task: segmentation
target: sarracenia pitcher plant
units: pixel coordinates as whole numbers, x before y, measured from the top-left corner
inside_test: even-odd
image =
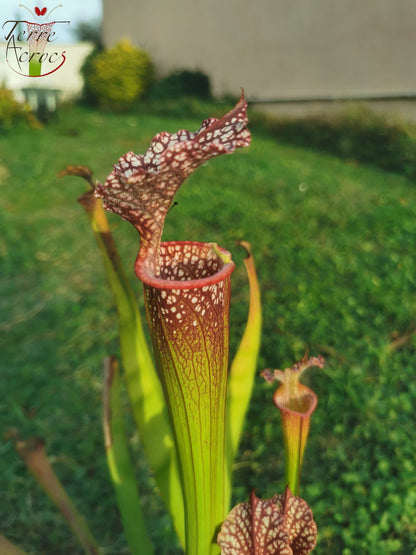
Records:
[[[234,266],[230,253],[216,244],[193,241],[162,242],[164,220],[178,188],[197,167],[211,158],[250,145],[250,134],[247,129],[246,102],[243,95],[234,109],[220,119],[206,119],[196,133],[181,130],[174,134],[158,133],[143,156],[129,152],[120,159],[104,183],[96,183],[88,167],[70,166],[60,174],[84,177],[91,189],[79,198],[91,224],[102,255],[118,314],[121,360],[133,415],[142,444],[162,498],[169,512],[179,540],[187,555],[244,555],[308,555],[316,545],[317,530],[312,513],[305,501],[298,497],[300,473],[312,413],[317,403],[316,395],[298,380],[307,367],[324,365],[322,357],[304,358],[290,369],[262,372],[267,380],[281,382],[272,399],[281,412],[286,458],[286,491],[263,501],[252,492],[249,501],[240,503],[230,511],[232,464],[237,451],[254,381],[261,330],[260,293],[249,243],[241,242],[248,254],[244,261],[250,284],[250,303],[247,324],[238,350],[229,368],[229,317],[231,278]],[[127,542],[132,555],[154,555],[153,546],[147,532],[128,444],[121,398],[122,379],[117,359],[112,355],[104,360],[103,423],[107,463],[116,494]],[[18,441],[15,447],[29,469],[68,522],[87,554],[99,554],[99,545],[55,474],[40,441]],[[146,342],[137,302],[111,233],[105,210],[114,212],[135,226],[140,236],[140,245],[134,272],[144,285],[144,298],[156,368]],[[0,535],[0,553],[24,553],[7,539]]]
[[[189,241],[163,243],[161,239],[165,218],[178,188],[197,167],[211,158],[250,144],[250,134],[247,129],[246,102],[243,95],[235,108],[221,119],[207,118],[195,134],[183,129],[174,134],[160,133],[154,137],[145,155],[128,153],[121,158],[104,184],[95,184],[88,169],[70,166],[65,173],[81,175],[89,181],[93,190],[79,199],[90,219],[106,261],[106,265],[119,313],[122,360],[134,414],[145,449],[163,498],[172,516],[175,528],[188,555],[220,552],[215,536],[229,509],[231,485],[231,467],[241,434],[244,417],[250,398],[260,340],[261,317],[259,292],[253,261],[247,244],[243,244],[249,253],[245,261],[250,283],[250,307],[248,323],[238,352],[229,372],[229,332],[230,278],[234,268],[230,253],[215,244]],[[118,214],[134,225],[140,236],[140,247],[135,266],[136,275],[144,284],[145,305],[157,371],[153,367],[144,339],[137,307],[112,239],[103,208]],[[113,445],[110,432],[106,437],[106,446]],[[111,422],[107,422],[107,432],[112,430]]]
[[[264,370],[261,375],[270,383],[276,381],[280,383],[273,396],[273,401],[281,414],[285,454],[286,482],[291,490],[297,495],[299,491],[301,469],[310,426],[310,418],[316,407],[318,400],[316,394],[308,387],[300,383],[299,379],[308,368],[315,367],[323,368],[324,360],[322,356],[308,358],[307,352],[302,359],[291,367],[283,371],[276,369],[273,373],[269,370]]]
[[[272,377],[283,382],[275,396],[276,404],[290,415],[284,416],[288,487],[285,493],[266,500],[258,499],[253,492],[249,502],[239,504],[230,512],[232,469],[253,387],[261,330],[260,294],[249,243],[241,242],[247,253],[245,264],[250,284],[250,306],[247,324],[238,350],[229,368],[229,314],[232,273],[234,266],[230,253],[216,244],[193,241],[161,242],[164,222],[177,190],[197,167],[211,158],[250,145],[250,134],[247,129],[246,102],[243,95],[234,109],[220,119],[206,119],[196,133],[181,130],[174,134],[163,132],[155,136],[144,156],[129,152],[122,156],[103,184],[94,182],[90,168],[70,166],[62,174],[83,176],[92,188],[79,199],[89,219],[102,254],[118,313],[122,366],[136,424],[159,490],[170,514],[180,542],[188,555],[207,555],[217,553],[232,555],[271,553],[287,555],[307,555],[316,544],[316,527],[307,504],[296,496],[308,425],[294,425],[289,417],[294,411],[312,412],[317,400],[311,391],[312,407],[306,406],[305,387],[296,381],[301,370],[314,364],[322,365],[322,359],[304,359],[288,373],[276,373]],[[110,356],[105,362],[103,421],[107,459],[129,547],[133,554],[149,555],[154,552],[147,535],[125,433],[120,395],[121,380],[116,359]],[[144,285],[144,298],[156,368],[146,343],[137,303],[111,234],[105,211],[112,211],[131,223],[139,233],[140,245],[134,272]]]

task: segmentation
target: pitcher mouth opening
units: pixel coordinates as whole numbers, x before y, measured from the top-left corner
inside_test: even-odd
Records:
[[[174,241],[170,242],[161,242],[159,252],[159,275],[155,276],[147,263],[146,259],[138,258],[135,265],[135,271],[138,278],[146,285],[160,289],[193,289],[205,287],[222,281],[231,275],[235,267],[229,252],[213,243],[207,243],[188,241]]]

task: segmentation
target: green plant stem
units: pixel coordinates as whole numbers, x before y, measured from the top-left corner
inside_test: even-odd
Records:
[[[299,495],[302,463],[309,427],[309,422],[302,419],[295,415],[287,415],[283,418],[286,420],[283,424],[284,447],[285,457],[285,482],[294,495]]]
[[[133,415],[149,462],[153,470],[162,497],[169,511],[180,542],[185,546],[185,530],[183,497],[178,464],[173,437],[162,388],[146,342],[136,300],[126,275],[109,228],[108,221],[100,200],[94,198],[93,193],[86,193],[79,200],[86,212],[91,224],[102,255],[117,309],[119,321],[119,330],[121,353],[127,388],[131,403]]]
[[[88,555],[98,555],[99,551],[98,545],[91,533],[85,520],[77,510],[74,504],[67,494],[62,485],[58,479],[51,466],[45,452],[43,441],[38,439],[32,438],[31,440],[23,441],[17,441],[15,445],[17,451],[24,461],[30,471],[62,514],[70,526]]]
[[[244,333],[239,347],[231,365],[228,381],[226,413],[226,443],[228,472],[227,497],[230,502],[231,494],[232,467],[241,437],[245,418],[249,405],[253,390],[257,359],[260,347],[261,338],[262,316],[260,290],[250,245],[246,242],[240,242],[241,246],[246,249],[247,255],[244,262],[248,277],[250,290],[249,313]]]
[[[128,448],[122,408],[120,397],[121,389],[120,377],[117,360],[113,357],[107,357],[104,362],[103,422],[107,460],[110,474],[116,493],[124,530],[130,551],[134,555],[153,555],[152,545],[147,533],[141,505],[137,491],[136,479]]]
[[[6,537],[0,534],[0,554],[3,555],[26,555],[26,553],[14,544],[9,541]]]

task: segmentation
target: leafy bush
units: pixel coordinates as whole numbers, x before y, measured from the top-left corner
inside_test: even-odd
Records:
[[[83,103],[93,106],[97,104],[97,97],[94,85],[91,81],[90,77],[93,72],[93,63],[97,56],[103,52],[102,46],[96,45],[95,47],[85,59],[80,70],[83,77],[83,82],[82,99]]]
[[[397,172],[411,178],[416,178],[416,126],[408,122],[393,119],[377,113],[365,105],[359,104],[336,115],[328,116],[317,115],[303,118],[272,118],[260,115],[256,121],[276,138],[290,143],[331,153],[344,159],[367,163],[385,170]]]
[[[12,92],[2,85],[0,87],[0,130],[9,129],[19,123],[21,123],[35,127],[39,127],[40,125],[35,116],[31,112],[29,107],[25,104],[19,103],[14,97]]]
[[[129,108],[146,93],[151,83],[153,75],[153,65],[147,52],[131,45],[129,41],[123,39],[112,48],[104,50],[97,50],[85,60],[82,70],[85,81],[85,96],[89,102],[93,102],[104,108],[121,109]]]
[[[232,108],[232,104],[221,101],[211,100],[204,100],[194,97],[184,97],[179,98],[151,100],[141,103],[135,113],[139,116],[146,115],[150,112],[154,115],[163,118],[180,118],[184,119],[195,118],[204,119],[207,113],[212,114],[212,117],[220,117],[226,111]]]
[[[162,79],[156,82],[151,91],[151,100],[177,99],[179,97],[193,97],[206,100],[211,98],[211,90],[209,77],[201,71],[197,70],[193,71],[187,70],[178,70],[171,73]]]
[[[102,33],[101,24],[101,20],[95,19],[96,20],[84,21],[78,22],[74,30],[72,31],[77,41],[88,42],[94,44],[97,48],[101,49],[103,48]]]

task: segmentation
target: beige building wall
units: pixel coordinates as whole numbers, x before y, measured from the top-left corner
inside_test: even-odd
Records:
[[[237,94],[243,85],[248,99],[266,101],[297,98],[336,97],[411,96],[416,93],[416,0],[153,0],[103,0],[104,8],[103,32],[106,45],[110,46],[123,37],[129,37],[135,44],[149,50],[161,74],[180,68],[201,69],[210,76],[214,94]]]

